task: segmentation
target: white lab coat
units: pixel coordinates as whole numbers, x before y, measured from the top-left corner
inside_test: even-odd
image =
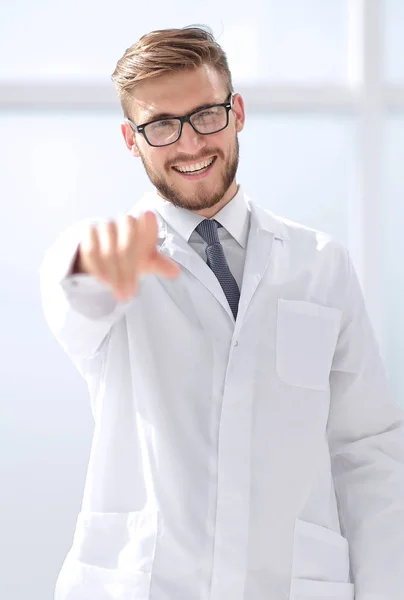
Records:
[[[171,280],[148,275],[142,279],[137,296],[118,304],[107,287],[85,274],[64,280],[87,221],[68,229],[47,252],[40,271],[44,311],[51,329],[88,383],[95,428],[82,506],[71,547],[56,583],[55,600],[353,600],[403,600],[404,588],[404,414],[392,399],[355,272],[345,247],[326,235],[277,217],[247,199],[251,221],[238,316],[235,322],[218,280],[200,256],[158,215],[160,251],[181,265],[179,278]],[[135,215],[154,207],[151,193],[130,212]]]

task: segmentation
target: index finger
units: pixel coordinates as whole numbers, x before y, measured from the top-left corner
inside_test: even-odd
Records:
[[[138,259],[143,260],[154,255],[156,251],[156,245],[158,233],[158,227],[156,215],[152,211],[147,211],[138,219],[138,236],[137,241]]]

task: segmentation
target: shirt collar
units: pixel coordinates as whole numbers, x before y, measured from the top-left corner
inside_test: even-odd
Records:
[[[250,218],[250,208],[245,195],[240,185],[237,193],[213,218],[218,221],[244,249],[247,245],[248,233]],[[154,205],[157,211],[170,227],[176,231],[188,243],[194,230],[204,218],[192,211],[174,206],[172,203],[160,197],[155,190]]]

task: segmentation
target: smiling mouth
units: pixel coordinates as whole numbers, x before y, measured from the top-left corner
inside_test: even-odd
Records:
[[[207,160],[201,161],[187,165],[181,166],[173,166],[172,168],[177,172],[181,174],[190,176],[203,173],[209,169],[213,165],[216,160],[217,156],[215,156]]]

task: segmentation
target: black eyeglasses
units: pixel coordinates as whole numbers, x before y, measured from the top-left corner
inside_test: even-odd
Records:
[[[129,119],[125,117],[124,121],[129,123],[135,131],[143,135],[149,145],[156,147],[167,146],[176,143],[181,135],[184,123],[188,122],[197,133],[203,135],[207,135],[219,132],[227,127],[229,122],[229,112],[232,108],[233,104],[233,97],[231,93],[225,103],[208,106],[190,114],[180,117],[172,117],[164,119],[154,120],[138,126]]]

